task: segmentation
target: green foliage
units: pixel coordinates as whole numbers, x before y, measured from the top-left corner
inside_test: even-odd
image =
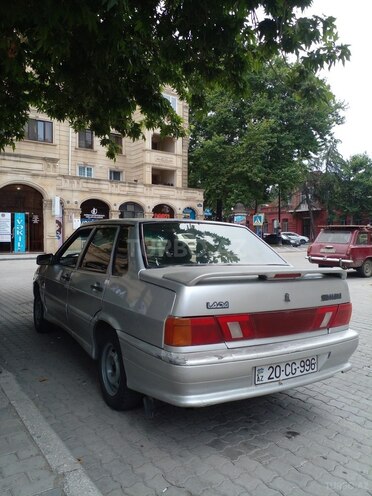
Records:
[[[335,153],[334,148],[331,148],[319,159],[317,164],[311,164],[313,172],[310,175],[308,180],[312,185],[311,187],[317,199],[324,205],[328,212],[329,219],[329,223],[356,222],[364,223],[372,218],[372,159],[365,154],[352,155],[349,160],[344,160],[339,154]],[[318,171],[314,175],[314,170]]]
[[[144,128],[160,128],[162,133],[181,137],[185,132],[181,120],[162,96],[164,85],[170,85],[184,99],[197,108],[203,107],[206,88],[218,84],[231,90],[234,94],[242,94],[246,85],[244,74],[256,70],[265,61],[277,54],[295,54],[304,67],[312,71],[339,60],[343,62],[349,58],[348,46],[337,44],[334,19],[315,16],[309,19],[298,16],[297,11],[311,5],[311,0],[247,0],[163,0],[73,0],[65,2],[32,0],[26,1],[14,0],[11,5],[3,1],[0,6],[0,149],[23,137],[23,128],[31,106],[58,120],[68,120],[75,129],[91,128],[106,143],[111,129],[134,139],[141,137]],[[133,113],[140,108],[142,117],[137,119]],[[110,146],[109,155],[115,155],[115,148]]]
[[[304,180],[306,170],[305,163],[322,149],[331,137],[333,125],[342,122],[340,112],[344,106],[337,102],[325,83],[298,64],[290,65],[278,59],[264,65],[261,70],[247,75],[245,82],[249,90],[248,96],[244,98],[233,95],[225,89],[219,88],[208,93],[207,102],[207,112],[202,116],[197,112],[191,112],[190,165],[190,185],[205,188],[206,205],[214,206],[218,198],[222,198],[227,209],[239,201],[249,205],[266,202],[274,186],[281,191],[282,197],[289,193]]]

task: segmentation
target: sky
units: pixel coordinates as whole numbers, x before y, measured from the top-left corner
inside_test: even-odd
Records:
[[[346,160],[352,155],[366,152],[372,159],[372,130],[371,126],[372,118],[372,80],[371,59],[372,59],[370,38],[371,34],[372,0],[313,0],[311,8],[305,10],[303,15],[308,17],[314,14],[332,16],[336,18],[335,22],[341,43],[350,45],[351,57],[344,67],[341,62],[332,67],[330,71],[323,71],[320,76],[326,79],[337,99],[345,102],[349,106],[344,114],[345,124],[335,127],[335,137],[343,142],[337,147]]]

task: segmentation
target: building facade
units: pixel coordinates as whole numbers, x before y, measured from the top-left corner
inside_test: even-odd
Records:
[[[297,233],[309,237],[312,241],[319,232],[321,225],[326,225],[328,220],[328,214],[325,208],[318,202],[314,202],[309,209],[305,194],[299,190],[295,192],[287,198],[282,198],[276,200],[269,204],[265,204],[259,205],[257,211],[250,210],[249,215],[250,221],[249,223],[251,228],[260,233],[277,233],[279,229],[284,232],[288,231]],[[263,224],[254,226],[253,221],[255,213],[263,214]]]
[[[156,131],[145,131],[145,139],[134,142],[115,133],[111,135],[120,150],[115,162],[106,156],[106,149],[100,146],[99,141],[89,129],[77,133],[65,122],[54,121],[38,111],[31,111],[25,130],[25,139],[17,144],[14,150],[10,147],[0,154],[0,252],[54,252],[66,238],[83,222],[102,218],[155,217],[186,218],[203,218],[203,191],[188,188],[188,138],[164,138]],[[170,91],[164,95],[188,125],[188,106]]]

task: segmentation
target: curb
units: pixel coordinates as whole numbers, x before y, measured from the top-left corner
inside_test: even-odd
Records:
[[[6,261],[25,260],[36,260],[36,258],[38,254],[21,254],[23,255],[17,254],[0,254],[0,261]]]
[[[53,471],[61,477],[62,481],[62,488],[66,496],[102,496],[102,494],[88,476],[85,471],[72,455],[63,442],[49,425],[40,413],[35,405],[21,389],[13,375],[2,368],[0,375],[0,387],[10,403],[17,413],[30,436],[38,447],[46,460]]]

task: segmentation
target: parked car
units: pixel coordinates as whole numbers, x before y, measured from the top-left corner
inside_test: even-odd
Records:
[[[329,225],[322,229],[312,245],[308,247],[307,256],[308,260],[312,263],[316,263],[321,267],[341,267],[344,269],[356,269],[359,274],[364,277],[372,277],[372,226],[350,225]]]
[[[298,239],[299,243],[301,244],[305,244],[309,242],[309,238],[307,236],[299,235],[298,233],[292,232],[288,232],[286,231],[281,233],[287,236],[289,236],[292,238]]]
[[[98,375],[104,399],[113,409],[129,409],[139,404],[145,395],[179,406],[198,407],[273,393],[322,380],[351,367],[349,360],[358,343],[358,334],[350,328],[351,306],[345,272],[340,269],[295,269],[249,229],[240,225],[216,222],[170,219],[119,219],[87,223],[78,228],[56,253],[39,255],[33,284],[35,329],[39,332],[48,332],[53,324],[59,325],[72,335],[98,364]]]
[[[271,233],[269,234],[264,234],[264,241],[270,245],[288,245],[296,247],[300,246],[300,242],[296,239],[286,235],[282,233],[282,234]]]
[[[290,245],[296,247],[300,246],[301,244],[300,240],[298,238],[294,237],[291,236],[281,232],[282,244],[286,245]]]

